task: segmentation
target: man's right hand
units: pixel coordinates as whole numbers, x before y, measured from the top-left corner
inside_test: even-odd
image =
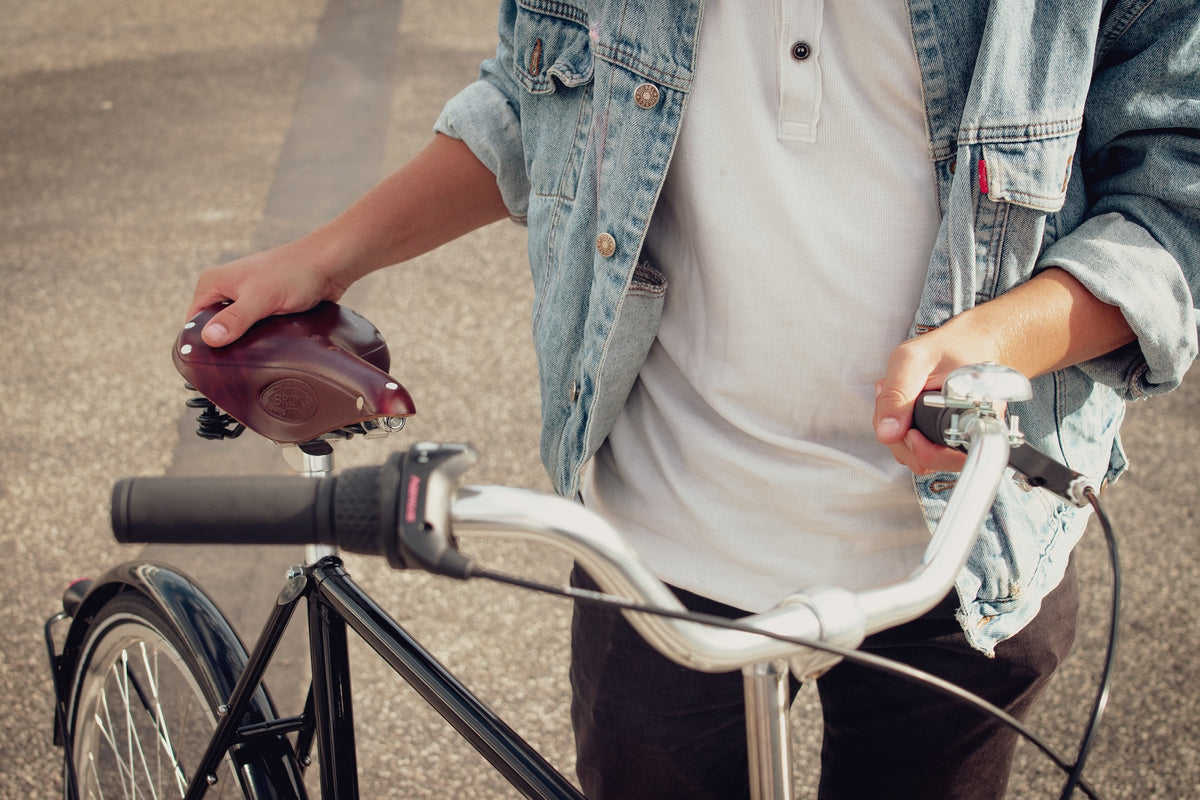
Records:
[[[464,142],[439,133],[422,151],[325,226],[296,241],[207,270],[199,278],[188,313],[189,319],[201,309],[222,301],[231,301],[203,328],[203,340],[211,346],[223,346],[238,339],[254,323],[269,316],[308,310],[323,300],[338,301],[352,283],[368,273],[413,258],[481,226],[509,216],[494,176]]]
[[[256,322],[269,316],[306,311],[324,300],[338,301],[348,288],[333,281],[312,263],[312,255],[301,240],[208,269],[199,277],[187,315],[188,320],[202,309],[219,302],[229,301],[228,305],[214,316],[201,332],[204,342],[215,347],[224,346],[238,339]]]

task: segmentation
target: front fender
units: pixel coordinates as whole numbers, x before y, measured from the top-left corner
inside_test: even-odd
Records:
[[[62,651],[63,674],[74,674],[80,648],[95,615],[104,604],[122,592],[138,592],[150,600],[182,636],[200,668],[206,671],[220,698],[228,699],[249,658],[245,646],[221,611],[207,594],[184,574],[168,566],[146,561],[134,561],[115,567],[91,586],[74,614]],[[261,686],[253,698],[246,721],[251,723],[276,718],[275,708],[265,689]]]
[[[106,603],[126,592],[136,592],[148,599],[181,637],[184,647],[191,652],[191,662],[215,690],[218,705],[229,699],[248,660],[246,648],[228,621],[208,595],[185,575],[170,567],[140,560],[120,565],[92,584],[75,609],[61,654],[54,659],[58,676],[74,676],[89,627]],[[236,746],[232,752],[244,796],[258,800],[301,800],[306,797],[303,777],[290,742],[283,736],[275,735],[258,738],[253,746]],[[275,720],[278,716],[264,685],[259,685],[240,724],[248,725]]]

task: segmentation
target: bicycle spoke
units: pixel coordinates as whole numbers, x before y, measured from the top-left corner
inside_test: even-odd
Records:
[[[74,750],[81,797],[93,800],[167,800],[186,797],[189,784],[216,723],[207,692],[193,672],[181,648],[170,640],[168,627],[159,620],[142,616],[154,611],[138,598],[121,598],[107,620],[102,618],[86,661],[77,678]],[[213,785],[207,797],[242,797],[244,792],[228,752],[217,770],[219,785]]]
[[[122,697],[126,706],[126,714],[127,736],[129,744],[129,769],[131,776],[136,769],[135,756],[141,767],[146,778],[151,800],[159,800],[154,778],[147,761],[141,735],[136,724],[130,691],[131,687],[135,687],[136,681],[129,667],[128,651],[122,653],[122,658],[125,683],[122,687]],[[135,783],[134,787],[136,795],[142,794]]]
[[[142,660],[146,670],[146,679],[150,689],[150,696],[153,700],[153,712],[147,699],[139,689],[138,693],[147,711],[151,715],[161,748],[156,754],[160,758],[164,754],[169,760],[178,791],[181,797],[186,793],[188,782],[187,774],[183,767],[182,762],[172,743],[162,706],[157,677],[158,673],[158,650],[154,651],[154,665],[151,666],[145,643],[141,642]],[[183,723],[186,728],[186,716]]]
[[[101,699],[105,707],[105,715],[107,722],[98,715],[94,716],[97,728],[103,737],[113,755],[112,761],[117,767],[117,773],[121,781],[122,795],[128,798],[134,795],[135,791],[132,787],[133,776],[129,773],[120,757],[120,748],[116,739],[117,734],[112,725],[110,713],[107,706],[107,697]],[[96,753],[89,753],[90,772],[95,776],[95,788],[103,797],[103,789],[100,779],[100,771],[96,764]]]
[[[94,718],[97,729],[106,741],[113,755],[113,761],[118,769],[118,776],[121,781],[122,794],[127,798],[132,796],[132,776],[126,773],[120,758],[120,749],[116,740],[117,734],[109,706],[107,692],[100,694],[100,702],[104,715],[102,719],[98,713]],[[92,773],[96,776],[95,781],[97,791],[103,794],[103,788],[100,781],[100,771],[96,765],[95,753],[91,752],[89,758]]]
[[[103,789],[100,785],[99,773],[96,767],[94,754],[88,753],[88,768],[84,774],[91,777],[91,781],[87,782],[89,798],[98,798],[98,800],[105,800]],[[94,791],[90,788],[94,785]],[[124,792],[127,797],[128,792]]]
[[[124,797],[158,799],[164,758],[180,798],[186,793],[188,778],[172,739],[162,704],[159,688],[158,654],[156,649],[152,655],[145,642],[139,642],[138,653],[132,659],[128,650],[123,650],[112,666],[111,681],[114,696],[120,698],[124,713],[124,732],[115,723],[107,692],[100,695],[101,712],[94,715],[96,726],[111,752]],[[148,757],[137,721],[139,707],[150,722],[157,746],[152,764]],[[146,789],[141,788],[135,776],[140,773],[146,776]],[[140,679],[135,667],[139,660],[144,670]],[[100,774],[91,758],[91,773]],[[97,790],[101,797],[103,793],[97,779]]]
[[[121,668],[116,677],[116,688],[124,705],[125,735],[125,745],[129,763],[121,765],[122,772],[129,776],[134,798],[144,796],[144,792],[139,790],[135,777],[139,761],[148,784],[152,800],[157,800],[158,797],[154,779],[145,756],[144,748],[134,717],[134,707],[131,701],[130,686],[137,681],[130,670],[128,650],[122,650],[119,661]],[[114,672],[118,665],[114,664]]]

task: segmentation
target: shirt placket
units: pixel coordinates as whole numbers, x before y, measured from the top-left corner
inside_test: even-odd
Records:
[[[822,93],[822,79],[820,67],[820,37],[823,15],[823,0],[780,0],[777,10],[777,54],[779,88],[778,137],[782,141],[815,142],[820,112]]]

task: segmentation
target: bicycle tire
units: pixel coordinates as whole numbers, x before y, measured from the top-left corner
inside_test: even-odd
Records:
[[[185,646],[186,638],[149,598],[137,592],[120,592],[102,606],[92,620],[82,646],[73,678],[67,717],[74,751],[65,755],[74,761],[79,798],[183,797],[192,774],[188,770],[200,761],[215,726],[221,700],[200,659],[207,657]],[[219,799],[253,797],[241,783],[233,761],[227,754],[206,796]]]

